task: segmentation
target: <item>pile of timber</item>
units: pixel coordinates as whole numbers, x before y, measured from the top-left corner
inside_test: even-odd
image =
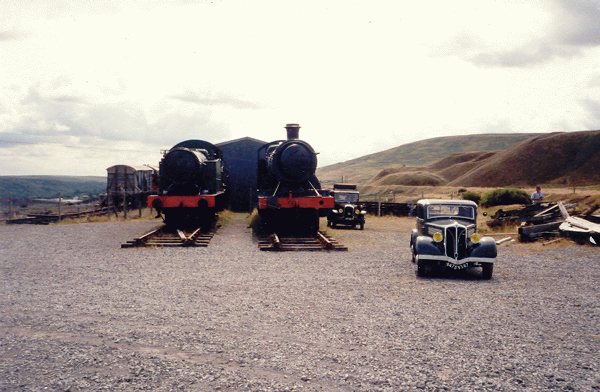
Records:
[[[561,201],[540,212],[524,222],[518,230],[520,241],[525,242],[534,241],[540,238],[559,237],[565,237],[573,240],[580,244],[589,243],[596,245],[600,245],[600,224],[593,221],[599,218],[593,214],[600,206],[595,206],[588,210],[581,216],[572,216],[577,213],[569,213],[568,209],[574,205],[564,205]]]
[[[584,244],[588,242],[596,246],[600,246],[600,225],[582,217],[576,217],[570,216],[568,212],[559,201],[559,207],[565,221],[559,226],[559,231],[563,237],[568,237],[580,244]],[[583,216],[592,216],[593,211],[597,210],[599,206],[593,206],[595,207],[591,213],[589,209]]]
[[[501,209],[497,210],[495,214],[491,216],[491,220],[487,222],[487,225],[491,227],[499,227],[521,225],[537,225],[551,223],[561,219],[561,214],[557,202],[551,203],[543,203],[525,206],[505,211]],[[573,210],[577,205],[576,203],[564,205],[569,210]]]

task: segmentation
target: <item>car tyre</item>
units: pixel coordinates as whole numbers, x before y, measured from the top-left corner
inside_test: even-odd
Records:
[[[360,230],[364,230],[364,223],[360,223]]]
[[[433,271],[433,267],[432,262],[431,262],[427,260],[420,260],[417,264],[417,272],[418,276],[423,277],[425,277],[431,275]]]
[[[493,272],[493,263],[482,263],[482,278],[486,280],[490,280],[492,278]]]

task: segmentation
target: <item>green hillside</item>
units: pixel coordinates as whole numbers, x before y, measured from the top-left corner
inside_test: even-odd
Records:
[[[433,138],[399,146],[381,152],[368,155],[362,157],[317,169],[317,175],[321,182],[325,184],[342,181],[342,175],[345,182],[363,184],[373,178],[382,170],[396,166],[418,166],[428,164],[453,154],[480,151],[487,151],[506,150],[523,141],[539,135],[534,133],[512,133],[508,134],[480,134]]]
[[[57,198],[60,191],[63,198],[70,198],[84,195],[95,196],[106,191],[106,177],[98,176],[0,176],[0,198],[28,199],[41,198]]]

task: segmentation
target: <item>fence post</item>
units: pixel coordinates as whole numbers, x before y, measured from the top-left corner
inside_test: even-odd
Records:
[[[124,219],[127,219],[127,205],[126,192],[124,188],[123,188],[122,192],[123,214]]]
[[[61,192],[59,192],[58,197],[58,222],[62,221],[61,220],[61,207],[62,197]]]

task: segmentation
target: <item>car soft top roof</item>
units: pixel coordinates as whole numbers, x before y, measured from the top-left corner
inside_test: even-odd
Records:
[[[421,199],[417,203],[425,206],[432,205],[449,205],[466,206],[470,206],[477,207],[477,204],[474,202],[469,200],[449,199]]]

